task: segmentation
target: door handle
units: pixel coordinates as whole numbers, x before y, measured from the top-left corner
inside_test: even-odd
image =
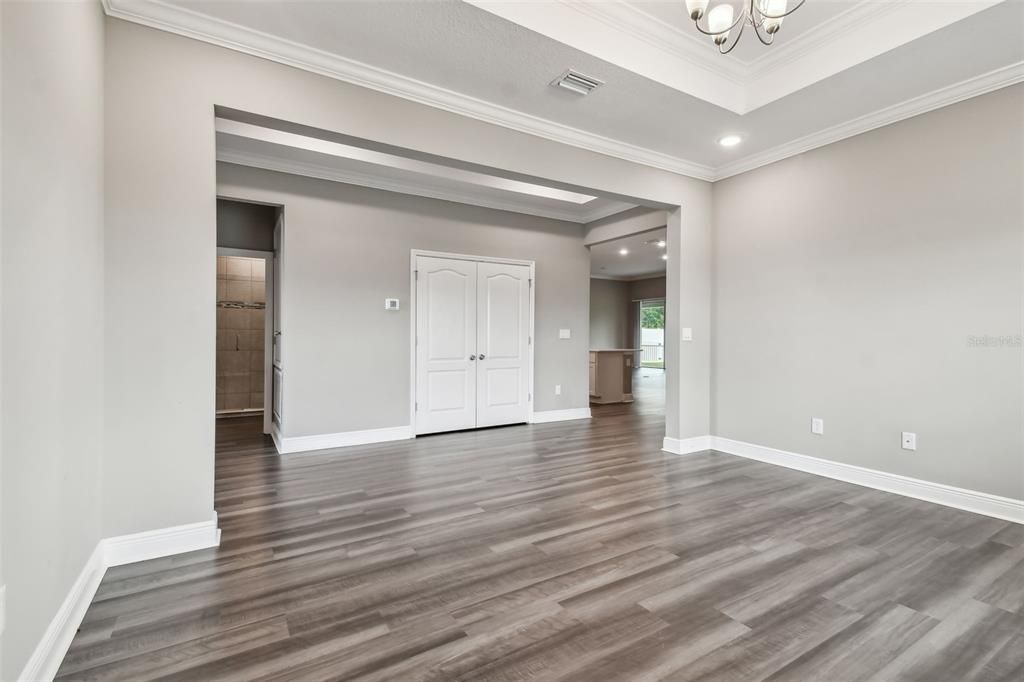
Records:
[[[469,356],[469,360],[472,361],[476,360],[476,356],[475,354]]]
[[[485,355],[484,354],[480,354],[479,356],[479,360],[483,360],[485,359]]]

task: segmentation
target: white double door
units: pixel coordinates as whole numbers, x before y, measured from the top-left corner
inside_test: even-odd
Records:
[[[418,256],[416,260],[416,405],[415,422],[417,434],[526,422],[528,418],[530,389],[530,342],[531,268],[525,265],[435,257]]]

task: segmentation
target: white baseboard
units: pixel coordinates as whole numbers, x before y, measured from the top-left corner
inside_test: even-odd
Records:
[[[106,566],[115,566],[219,546],[220,530],[217,526],[216,513],[214,518],[208,521],[107,538],[102,541]]]
[[[22,671],[17,680],[33,681],[49,681],[54,678],[105,572],[103,540],[97,545],[57,611]]]
[[[215,517],[209,521],[102,539],[97,544],[17,679],[35,682],[53,680],[108,567],[218,546],[220,538],[220,531]]]
[[[663,450],[670,453],[682,455],[696,453],[712,449],[710,436],[698,436],[684,439],[680,439],[665,437],[663,441]]]
[[[558,410],[550,410],[533,412],[529,422],[535,424],[574,420],[591,419],[591,411],[588,406],[587,408],[577,408]]]
[[[918,499],[1017,523],[1024,524],[1024,501],[989,494],[842,463],[716,436],[710,436],[712,449],[722,452],[810,473],[850,483]]]
[[[413,430],[411,424],[402,426],[306,436],[288,437],[276,434],[274,438],[279,454],[284,454],[304,452],[319,450],[402,440],[413,438]]]

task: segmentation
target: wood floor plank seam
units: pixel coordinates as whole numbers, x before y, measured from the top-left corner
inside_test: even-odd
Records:
[[[109,569],[57,676],[61,680],[387,680],[622,681],[899,680],[1013,682],[1024,678],[1024,526],[712,451],[682,457],[662,452],[664,372],[637,370],[634,404],[594,406],[592,420],[507,427],[280,457],[254,417],[218,421],[215,496],[222,534],[221,547]]]

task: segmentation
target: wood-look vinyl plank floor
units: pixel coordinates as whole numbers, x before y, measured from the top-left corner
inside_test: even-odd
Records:
[[[703,680],[716,682],[766,680],[1024,681],[1024,527],[715,452],[679,457],[662,452],[664,372],[638,370],[635,404],[595,406],[593,420],[501,428],[425,437],[408,441],[279,457],[253,417],[219,421],[217,430],[216,505],[222,530],[221,547],[109,569],[59,672],[58,679],[133,680]]]

